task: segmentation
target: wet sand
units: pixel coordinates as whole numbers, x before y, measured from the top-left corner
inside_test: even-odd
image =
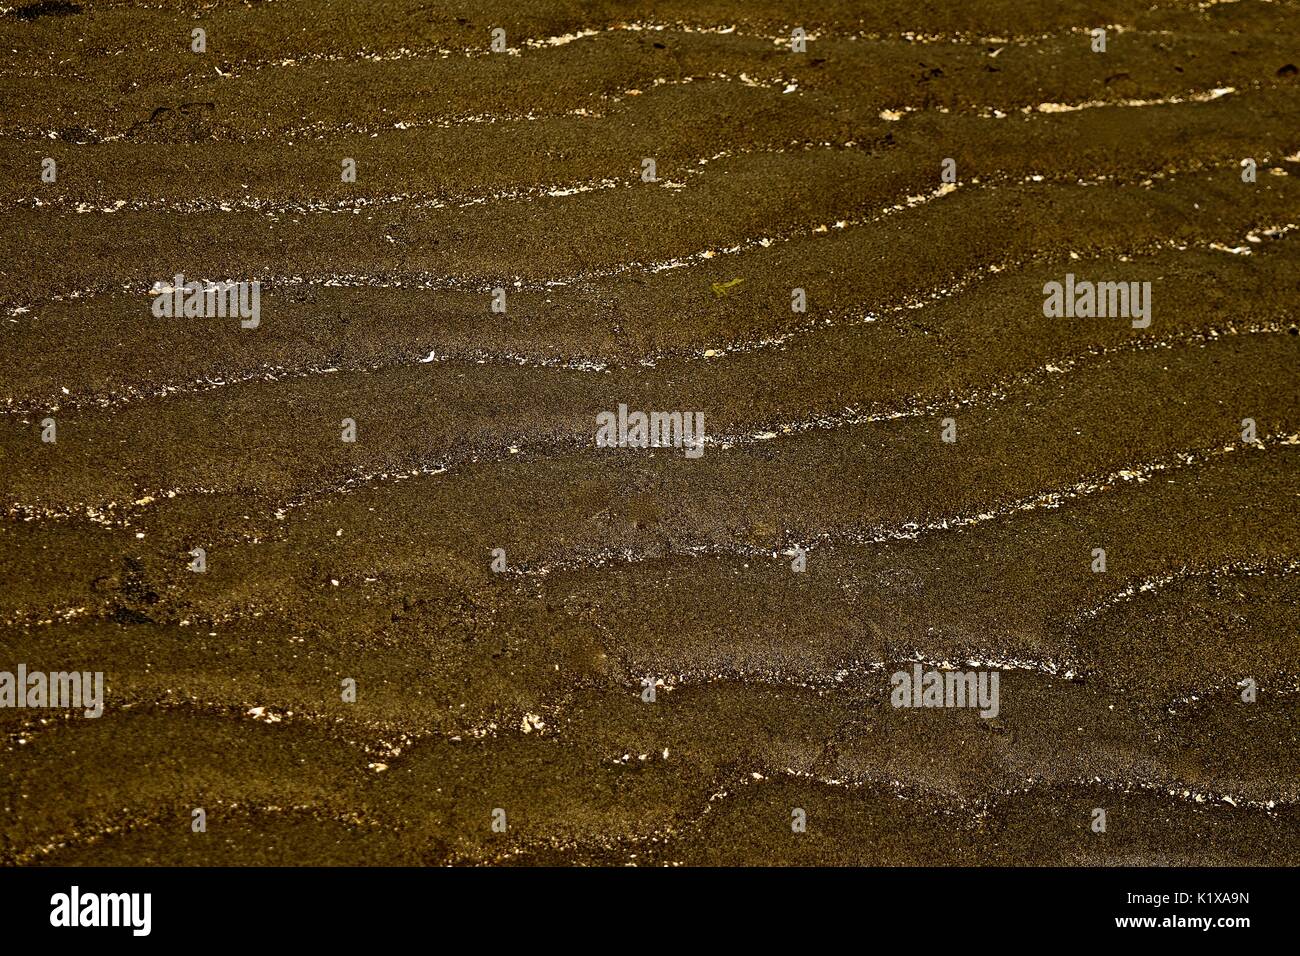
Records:
[[[0,669],[104,671],[105,715],[0,708],[0,860],[2,864],[1294,865],[1300,861],[1300,149],[1296,3],[816,3],[336,3],[88,3],[12,6],[0,15],[0,259]],[[1000,713],[891,707],[889,675],[913,664],[998,670]],[[155,318],[148,290],[176,275],[262,282],[258,329],[229,318]],[[596,448],[595,415],[618,408],[703,411],[706,452]],[[1152,319],[1043,317],[1043,285],[1066,276],[1152,284]],[[794,26],[808,31],[807,53],[789,51]],[[1094,26],[1107,26],[1107,52],[1089,49]],[[40,182],[42,158],[57,160],[57,182]],[[356,159],[356,183],[340,181],[341,158]],[[489,51],[494,26],[511,49]]]

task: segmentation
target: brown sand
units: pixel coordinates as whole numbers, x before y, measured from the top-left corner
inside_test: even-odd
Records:
[[[1296,3],[830,2],[452,3],[83,3],[12,7],[0,19],[0,334],[0,669],[104,671],[105,715],[0,708],[0,862],[12,864],[514,863],[671,864],[1295,864],[1300,861],[1300,371],[1300,158]],[[1001,713],[891,707],[889,674],[916,661],[1000,670]],[[226,318],[154,318],[148,289],[176,274],[263,282],[259,329]],[[704,411],[707,453],[594,448],[595,414],[617,408]],[[1067,274],[1153,284],[1153,321],[1044,318],[1042,286]],[[938,196],[943,158],[954,158],[960,186]],[[1105,54],[1090,51],[1088,27],[1110,25]],[[792,27],[810,32],[807,53],[789,52]],[[497,25],[517,54],[488,52]],[[641,182],[641,158],[655,157],[659,183]],[[506,315],[488,309],[496,286],[509,290]],[[357,159],[357,182],[340,182],[341,157]],[[193,547],[207,550],[206,573],[186,569]],[[193,27],[207,30],[207,53],[189,52]],[[58,161],[57,183],[38,179],[45,156]],[[790,311],[794,286],[807,289],[808,312]],[[341,419],[357,421],[358,442],[340,442]],[[39,440],[44,418],[57,419],[57,444]],[[190,832],[193,808],[206,809],[208,832]],[[1263,441],[1241,441],[1247,416]]]

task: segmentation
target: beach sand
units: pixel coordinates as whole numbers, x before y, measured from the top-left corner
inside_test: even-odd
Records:
[[[11,864],[1175,865],[1300,863],[1300,157],[1296,3],[1082,2],[596,2],[137,4],[89,1],[11,6],[0,17],[0,497],[0,669],[103,671],[105,713],[0,708],[0,863]],[[891,675],[916,663],[999,672],[999,713],[891,706]],[[703,413],[706,450],[596,448],[596,415],[619,408]],[[228,317],[155,317],[150,289],[176,276],[261,283],[259,327]],[[1151,284],[1151,320],[1044,317],[1043,287],[1066,277]]]

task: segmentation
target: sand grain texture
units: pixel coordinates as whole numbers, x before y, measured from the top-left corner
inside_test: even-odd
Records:
[[[0,19],[0,313],[0,669],[104,670],[106,715],[0,709],[0,862],[7,864],[1296,865],[1300,860],[1300,132],[1296,2],[635,2],[134,4],[85,0],[8,6]],[[1000,669],[1001,713],[892,708],[888,675],[914,662]],[[594,448],[595,414],[618,407],[704,412],[706,454]],[[177,274],[262,282],[260,329],[225,318],[154,318],[148,289]],[[1153,283],[1153,323],[1042,317],[1042,286],[1065,276]],[[957,161],[957,187],[940,188],[943,158]],[[1089,50],[1093,26],[1108,27],[1107,53]],[[493,288],[509,290],[506,315],[488,310]],[[809,31],[807,53],[789,52],[793,27]],[[487,49],[495,26],[507,30],[509,53]],[[190,833],[192,808],[206,808],[208,833]],[[357,159],[357,182],[340,182],[341,157]],[[202,546],[209,570],[187,571],[190,549]],[[339,442],[341,419],[357,420],[358,442]],[[641,182],[641,158],[655,157],[659,182]],[[58,420],[58,444],[39,441],[45,417]],[[1108,549],[1107,573],[1089,571],[1094,547]],[[189,52],[193,27],[207,30],[207,53]],[[45,156],[58,161],[57,183],[38,179]],[[491,549],[505,548],[510,570],[491,572]],[[794,286],[808,290],[808,312],[790,310]],[[946,417],[958,421],[958,443],[939,440]]]

